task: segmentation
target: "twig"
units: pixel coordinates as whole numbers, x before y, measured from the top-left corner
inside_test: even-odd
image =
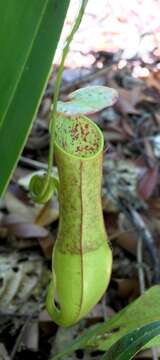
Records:
[[[125,215],[128,220],[131,224],[133,226],[134,224],[135,232],[136,230],[138,236],[140,236],[142,240],[148,251],[154,270],[153,282],[154,284],[158,283],[159,285],[160,281],[160,262],[159,258],[157,254],[155,243],[151,233],[150,232],[141,216],[129,203],[125,204],[125,202],[123,199],[115,197],[111,190],[109,186],[107,188],[110,195],[114,200],[114,201],[118,202],[118,205],[121,210]]]
[[[23,156],[22,155],[19,161],[24,164],[27,165],[28,165],[34,168],[38,169],[42,169],[47,170],[48,166],[47,164],[34,160],[27,158]]]
[[[153,279],[154,283],[159,283],[160,281],[160,263],[156,250],[154,240],[151,234],[144,221],[140,215],[137,211],[131,208],[129,208],[130,213],[132,217],[132,222],[134,223],[135,227],[140,235],[141,238],[143,242],[146,246],[148,250],[150,257],[154,267],[154,277]]]
[[[125,215],[128,220],[134,228],[138,236],[142,238],[143,243],[146,247],[152,263],[154,268],[154,272],[153,283],[160,283],[160,262],[157,253],[154,240],[151,233],[150,232],[141,216],[129,203],[125,204],[125,201],[119,197],[118,199],[113,193],[109,186],[107,186],[107,189],[110,195],[114,200],[114,201],[118,202],[118,206]]]
[[[145,278],[143,266],[143,254],[142,256],[143,250],[143,245],[141,237],[139,237],[137,243],[137,256],[138,270],[139,284],[140,288],[140,292],[142,295],[145,291]]]

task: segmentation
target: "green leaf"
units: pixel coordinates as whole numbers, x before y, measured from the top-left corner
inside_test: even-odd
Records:
[[[52,62],[63,24],[67,9],[69,4],[69,0],[34,0],[30,1],[26,0],[0,0],[0,51],[1,55],[0,68],[0,139],[0,197],[4,191],[14,170],[17,160],[22,150],[32,125],[33,119],[37,110],[45,87],[48,79]]]
[[[75,339],[73,343],[69,344],[64,351],[56,355],[52,360],[63,359],[65,355],[71,353],[76,350],[81,348],[91,348],[105,351],[107,350],[122,337],[131,332],[139,328],[157,320],[160,320],[160,286],[158,285],[151,288],[147,291],[141,296],[114,316],[104,323],[96,326],[90,329],[86,330],[82,336]]]
[[[100,336],[98,339],[96,338],[91,341],[91,344],[96,346],[97,349],[102,350],[108,350],[118,339],[132,331],[138,327],[141,327],[152,322],[160,319],[160,286],[157,285],[151,288],[136,300],[121,311],[108,321],[106,325],[107,328],[106,331],[102,330],[104,335]]]
[[[147,343],[144,347],[144,349],[149,349],[153,347],[160,347],[160,335],[158,336],[157,336]]]
[[[87,86],[89,87],[82,88],[73,92],[69,95],[69,101],[65,102],[59,101],[57,105],[57,109],[58,113],[62,113],[68,116],[78,115],[85,114],[89,114],[94,113],[101,110],[106,107],[113,105],[115,101],[116,101],[118,96],[117,91],[111,88],[103,86]]]
[[[145,344],[146,344],[153,338],[157,335],[160,335],[160,321],[156,321],[154,322],[137,329],[126,335],[121,338],[101,357],[101,359],[105,360],[129,360],[133,358],[140,350],[144,348]]]

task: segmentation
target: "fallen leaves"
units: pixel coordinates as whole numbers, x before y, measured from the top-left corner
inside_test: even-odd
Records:
[[[145,199],[147,200],[153,193],[157,185],[159,172],[159,167],[160,166],[156,165],[152,168],[146,168],[145,171],[141,177],[141,178],[138,183],[138,192],[141,197],[145,200]]]
[[[51,79],[42,102],[39,113],[22,158],[14,175],[12,183],[5,197],[0,203],[0,244],[3,255],[0,259],[0,267],[2,282],[0,280],[0,303],[2,312],[9,311],[11,315],[19,311],[19,304],[22,304],[21,313],[29,314],[32,310],[37,316],[25,331],[24,343],[28,350],[33,351],[35,356],[39,357],[39,350],[44,338],[50,341],[54,334],[52,352],[61,351],[66,341],[70,341],[87,327],[91,325],[104,320],[106,316],[111,316],[125,305],[132,302],[139,294],[139,289],[137,252],[138,242],[146,228],[151,235],[156,251],[160,256],[160,183],[159,176],[160,142],[159,128],[160,124],[160,72],[155,64],[145,64],[142,60],[137,58],[127,62],[121,59],[120,55],[110,54],[104,51],[96,60],[93,69],[66,69],[62,86],[62,100],[68,99],[68,92],[73,92],[69,108],[67,102],[62,104],[61,110],[77,112],[79,104],[79,95],[84,102],[84,111],[90,112],[95,98],[90,102],[91,85],[100,85],[115,88],[119,95],[118,102],[111,108],[105,109],[93,118],[103,130],[107,152],[104,151],[102,196],[103,200],[104,219],[109,240],[113,253],[113,270],[110,286],[103,299],[83,321],[70,333],[63,331],[52,323],[45,310],[43,293],[46,289],[49,281],[49,272],[53,246],[56,240],[59,214],[58,200],[56,196],[44,205],[38,205],[34,204],[28,192],[28,185],[30,177],[38,170],[46,171],[48,152],[48,124],[52,91],[54,84],[55,74]],[[147,287],[152,284],[154,266],[143,242],[143,267]],[[144,226],[137,232],[135,224],[131,219],[132,212],[137,213]],[[80,91],[74,91],[81,85],[85,88],[89,87],[86,102]],[[100,104],[94,103],[95,108],[106,104],[106,97]],[[39,301],[42,295],[42,306],[39,310]],[[85,353],[84,358],[89,359],[91,354]],[[148,75],[136,78],[139,73]],[[113,99],[111,95],[108,101],[110,105]],[[50,353],[47,346],[46,357]],[[73,359],[77,359],[77,355],[73,354]],[[97,68],[102,64],[102,69]]]

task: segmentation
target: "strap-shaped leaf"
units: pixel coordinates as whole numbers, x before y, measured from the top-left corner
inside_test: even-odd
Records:
[[[106,351],[110,349],[119,339],[131,332],[135,330],[151,323],[155,321],[160,321],[160,286],[158,285],[152,287],[141,296],[110,319],[106,322],[102,324],[97,325],[94,327],[85,331],[84,334],[76,339],[66,347],[64,351],[56,355],[52,360],[63,359],[65,354],[66,355],[78,349],[89,348]],[[152,341],[146,345],[146,347],[159,344],[157,337],[155,337],[156,342]]]
[[[149,341],[155,337],[155,336],[160,335],[160,321],[157,321],[137,329],[130,333],[124,336],[113,345],[101,358],[103,360],[129,360],[133,358]]]
[[[69,0],[34,0],[30,1],[26,0],[0,0],[0,52],[1,56],[0,65],[0,196],[4,192],[25,142],[30,129],[48,78],[54,54],[59,38],[69,2]]]
[[[89,114],[97,112],[101,110],[106,107],[108,107],[114,104],[117,99],[118,94],[117,94],[116,90],[113,89],[108,87],[102,86],[88,86],[83,88],[82,88],[73,92],[69,95],[69,100],[66,102],[59,101],[58,104],[57,109],[59,113],[62,113],[68,116],[78,115],[83,114]]]

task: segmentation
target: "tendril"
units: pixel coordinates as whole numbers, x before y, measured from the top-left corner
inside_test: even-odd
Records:
[[[54,147],[55,137],[56,123],[57,105],[60,89],[64,64],[67,55],[69,50],[70,44],[72,40],[74,35],[78,29],[80,25],[88,0],[82,0],[82,3],[80,7],[79,12],[72,29],[69,35],[66,40],[66,44],[63,49],[62,56],[57,75],[55,83],[53,103],[51,111],[50,122],[50,144],[48,160],[48,169],[46,174],[42,176],[37,175],[33,176],[30,183],[29,188],[31,192],[31,195],[35,202],[44,203],[50,199],[53,195],[55,187],[54,186],[54,182],[52,176],[51,177],[52,172],[52,168],[54,153]]]
[[[30,194],[33,200],[38,203],[43,204],[50,200],[52,197],[56,189],[58,189],[59,185],[59,183],[57,179],[51,176],[49,180],[47,188],[45,188],[45,193],[44,190],[44,186],[46,183],[46,176],[45,174],[43,175],[34,175],[31,180],[29,186]]]

